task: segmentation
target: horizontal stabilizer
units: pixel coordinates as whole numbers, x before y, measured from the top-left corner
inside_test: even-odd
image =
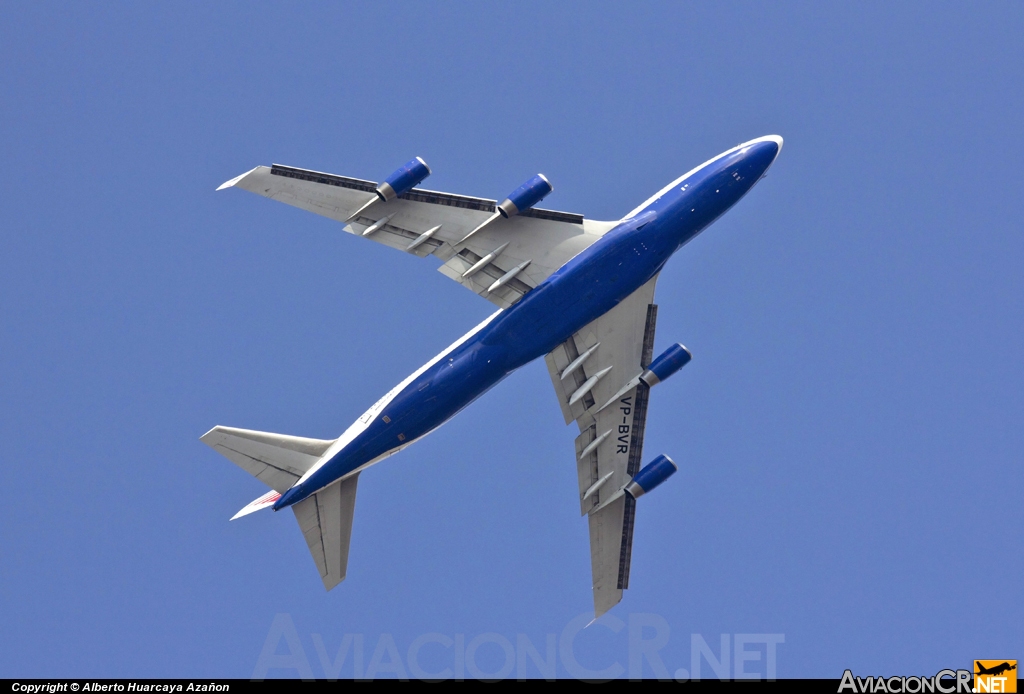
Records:
[[[202,441],[278,492],[283,493],[293,486],[323,455],[334,442],[333,440],[321,440],[220,426],[216,426],[201,437]]]
[[[325,488],[292,506],[293,511],[321,576],[325,589],[330,590],[343,580],[346,575],[358,477],[358,473]]]
[[[272,506],[281,497],[281,493],[275,491],[271,491],[251,502],[235,514],[230,520],[234,520],[241,517],[248,515],[254,512]]]

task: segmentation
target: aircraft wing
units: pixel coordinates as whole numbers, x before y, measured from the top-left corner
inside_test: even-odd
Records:
[[[653,303],[656,276],[608,312],[583,328],[546,356],[546,362],[566,423],[576,420],[581,434],[575,441],[581,514],[588,515],[590,536],[595,613],[598,618],[621,600],[622,590],[628,588],[635,500],[626,494],[604,505],[601,500],[609,499],[640,470],[649,388],[642,380],[638,385],[630,385],[652,361],[657,308]]]
[[[376,196],[374,182],[274,164],[270,167],[259,166],[217,188],[238,187],[344,223],[345,231],[421,257],[432,254],[444,262],[439,271],[502,308],[508,308],[576,254],[588,247],[616,223],[585,220],[582,215],[532,208],[508,219],[498,219],[464,239],[495,213],[497,201],[414,188],[395,199],[372,206],[349,221],[350,217]]]

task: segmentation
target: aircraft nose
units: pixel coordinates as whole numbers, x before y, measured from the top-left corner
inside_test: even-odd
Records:
[[[769,135],[750,142],[747,147],[746,158],[753,166],[763,174],[774,162],[781,150],[783,143],[783,138],[777,135]]]

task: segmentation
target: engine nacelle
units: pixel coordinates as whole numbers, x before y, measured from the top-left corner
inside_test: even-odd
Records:
[[[431,171],[429,167],[422,158],[416,157],[397,170],[376,187],[376,193],[382,201],[387,202],[407,192],[430,175]]]
[[[686,347],[676,342],[654,360],[640,378],[649,386],[653,386],[665,380],[677,372],[692,359],[692,355]]]
[[[498,207],[498,212],[507,219],[537,204],[553,190],[552,186],[543,174],[537,174],[511,193]]]
[[[678,466],[668,457],[664,455],[659,455],[650,463],[646,466],[625,486],[624,491],[635,499],[652,490],[658,486],[678,470]]]

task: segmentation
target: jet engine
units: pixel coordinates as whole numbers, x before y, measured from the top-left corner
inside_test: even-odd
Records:
[[[648,368],[640,377],[647,385],[652,387],[676,373],[692,359],[692,355],[686,347],[677,343],[671,346],[650,363]]]
[[[658,486],[677,471],[678,467],[670,458],[664,455],[659,455],[650,463],[646,466],[624,487],[624,491],[635,499],[652,490]]]
[[[459,241],[456,245],[462,244],[478,232],[502,217],[507,219],[535,205],[554,190],[549,181],[541,174],[537,174],[515,190],[501,203],[497,207],[497,211],[479,224]]]
[[[537,204],[553,190],[552,185],[543,174],[537,174],[511,193],[498,207],[498,211],[503,217],[508,218],[517,214]]]
[[[407,192],[430,175],[431,171],[429,167],[422,158],[416,157],[397,170],[376,187],[376,193],[381,201],[387,202]]]
[[[387,202],[398,197],[407,192],[430,175],[431,170],[421,157],[416,157],[390,175],[387,179],[376,186],[375,195],[348,216],[346,223],[355,219],[372,207],[382,202]]]

